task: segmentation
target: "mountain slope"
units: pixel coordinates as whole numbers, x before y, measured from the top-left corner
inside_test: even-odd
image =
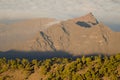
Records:
[[[106,26],[101,23],[98,22],[94,16],[90,13],[82,17],[69,20],[61,22],[61,23],[53,25],[46,30],[44,31],[40,31],[35,39],[30,43],[29,48],[28,50],[41,51],[55,51],[59,50],[66,51],[74,55],[88,54],[97,53],[108,53],[110,54],[115,53],[119,53],[120,51],[120,47],[119,43],[120,37],[120,33],[114,32],[112,31]]]
[[[19,27],[20,27],[20,25],[24,26],[24,28],[25,30],[23,31],[18,28],[19,31],[21,31],[20,35],[23,34],[20,37],[18,34],[20,40],[24,38],[22,37],[27,37],[29,36],[31,38],[26,38],[28,39],[23,42],[25,43],[18,43],[16,39],[12,42],[16,44],[12,46],[12,49],[16,50],[25,51],[63,51],[71,53],[71,54],[77,56],[75,55],[91,54],[96,53],[111,54],[116,53],[120,53],[120,33],[118,32],[114,32],[102,23],[99,23],[92,13],[88,13],[87,15],[77,18],[71,19],[64,21],[56,21],[50,20],[50,23],[48,19],[46,24],[46,21],[44,24],[46,25],[38,25],[39,21],[37,20],[29,22],[29,21],[27,22],[17,23],[17,26],[14,24],[11,26]],[[31,25],[27,26],[26,27],[26,23],[28,23]],[[26,35],[26,32],[29,32],[29,35]],[[13,31],[10,32],[14,35]],[[35,28],[36,25],[39,28]],[[31,32],[34,32],[34,34],[31,34]],[[6,38],[10,38],[12,37],[8,37]],[[13,37],[12,40],[14,39]],[[25,31],[25,33],[23,32]]]
[[[36,33],[40,30],[44,29],[46,25],[57,21],[54,19],[45,18],[41,18],[39,19],[32,19],[19,22],[7,25],[8,26],[1,26],[0,29],[0,50],[6,51],[7,50],[18,48],[19,48],[19,44],[20,46],[23,45],[27,41],[33,38]]]

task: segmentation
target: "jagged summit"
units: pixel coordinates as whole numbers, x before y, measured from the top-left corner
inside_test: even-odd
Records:
[[[90,23],[94,25],[99,23],[93,14],[91,12],[87,14],[78,18],[71,19],[76,22],[80,21],[81,22],[85,22]]]

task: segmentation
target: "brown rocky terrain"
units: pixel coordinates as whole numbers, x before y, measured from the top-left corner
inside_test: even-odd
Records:
[[[114,32],[106,26],[103,24],[98,22],[94,16],[93,17],[92,13],[90,13],[86,15],[79,18],[72,19],[56,24],[53,25],[47,29],[43,31],[39,31],[39,32],[36,37],[36,38],[31,41],[29,47],[28,46],[28,45],[23,48],[27,50],[40,51],[58,51],[60,50],[68,52],[73,54],[74,55],[88,54],[93,53],[101,53],[108,54],[119,53],[120,51],[120,33],[118,32]]]
[[[32,39],[36,33],[37,32],[45,27],[45,25],[46,25],[57,20],[53,19],[45,18],[41,18],[39,19],[32,19],[18,22],[6,25],[2,24],[0,26],[0,50],[3,51],[9,50],[17,48],[25,43],[27,42],[25,41]]]
[[[16,40],[12,42],[15,42],[15,46],[10,49],[16,50],[27,51],[63,51],[68,52],[74,55],[90,54],[95,53],[111,54],[120,52],[120,33],[112,31],[109,27],[106,26],[102,23],[97,21],[97,20],[92,13],[90,13],[86,15],[78,18],[71,19],[64,21],[62,21],[60,22],[53,19],[43,19],[39,21],[40,20],[32,20],[18,23],[10,25],[11,26],[19,27],[17,28],[18,30],[17,31],[21,32],[20,35],[20,36],[15,33],[13,32],[17,30],[16,29],[16,28],[11,30],[11,32],[9,32],[9,30],[7,35],[12,35],[7,37],[8,38],[13,40],[14,38],[11,37],[15,34],[16,34],[15,36],[19,36],[20,40],[21,42],[24,35],[24,37],[29,37],[24,43],[18,42],[17,43],[17,38],[15,38]],[[0,46],[1,51],[2,50],[2,46]],[[18,28],[21,27],[21,26],[25,28]],[[45,24],[45,26],[42,25]],[[0,36],[2,36],[1,33]],[[34,35],[33,33],[34,31]],[[22,37],[21,35],[22,33]],[[6,40],[8,40],[7,38]],[[48,23],[50,24],[47,24]],[[12,34],[9,34],[10,33]],[[30,35],[27,35],[28,34]]]

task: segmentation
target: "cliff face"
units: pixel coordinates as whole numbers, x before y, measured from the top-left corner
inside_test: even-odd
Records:
[[[103,53],[107,54],[118,53],[120,52],[120,41],[119,43],[120,37],[120,33],[115,32],[111,31],[108,27],[103,24],[98,22],[94,16],[90,13],[86,15],[79,18],[77,18],[61,22],[62,23],[55,24],[50,27],[46,30],[42,31],[39,32],[35,39],[34,39],[29,47],[29,50],[40,51],[55,51],[60,50],[69,52],[74,55],[86,54],[95,53]]]

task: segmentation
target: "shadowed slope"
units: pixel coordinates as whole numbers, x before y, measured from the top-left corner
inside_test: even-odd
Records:
[[[76,24],[80,25],[81,27],[90,28],[92,26],[88,24],[87,23],[78,21]]]
[[[19,59],[25,58],[30,60],[35,59],[43,60],[44,59],[57,57],[58,58],[72,58],[73,57],[70,53],[62,51],[54,51],[56,52],[50,51],[41,52],[39,51],[21,51],[9,50],[11,51],[1,52],[0,53],[0,58],[4,57],[8,59],[10,59],[21,58]]]
[[[104,56],[105,54],[103,53],[92,53],[84,54],[80,54],[76,56],[75,56],[71,53],[63,51],[42,51],[44,52],[40,51],[23,51],[9,50],[10,51],[0,52],[0,58],[6,57],[4,58],[9,59],[14,59],[18,58],[22,59],[25,58],[29,60],[38,59],[39,60],[43,60],[51,58],[70,58],[75,59],[79,57],[82,57],[83,55],[87,57],[88,56],[94,56],[99,55]],[[109,54],[106,54],[106,55],[110,56],[109,55]]]

